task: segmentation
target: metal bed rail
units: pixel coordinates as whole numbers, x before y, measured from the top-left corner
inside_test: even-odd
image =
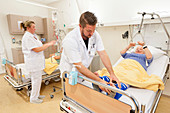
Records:
[[[152,105],[150,113],[154,113],[158,104],[160,98],[163,91],[162,90],[158,90],[157,93],[156,97]],[[165,86],[168,78],[169,80],[169,68],[170,64],[168,64],[165,74],[165,75],[163,79],[164,84]]]
[[[82,79],[90,82],[103,87],[115,92],[119,93],[128,97],[133,103],[135,107],[134,113],[135,112],[136,113],[140,113],[141,110],[140,109],[139,104],[135,97],[130,94],[127,92],[116,88],[102,83],[96,81],[91,79],[84,76],[77,76]],[[62,73],[63,79],[65,82],[64,78],[65,80],[65,75],[68,74],[69,74],[69,73],[65,71],[65,72]],[[65,93],[65,85],[63,81],[63,87]],[[68,98],[64,93],[65,98],[67,98],[68,100]],[[84,108],[81,104],[80,106]],[[72,101],[74,101],[73,99]]]

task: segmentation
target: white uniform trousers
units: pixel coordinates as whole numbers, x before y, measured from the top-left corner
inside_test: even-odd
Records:
[[[42,79],[42,71],[38,71],[34,72],[30,72],[31,78],[32,88],[31,92],[30,101],[35,100],[37,100],[40,94],[40,91]]]

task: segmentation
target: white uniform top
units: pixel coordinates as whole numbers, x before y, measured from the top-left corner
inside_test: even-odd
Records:
[[[104,50],[104,46],[103,45],[102,40],[98,32],[96,30],[94,33],[89,39],[88,46],[88,51],[87,49],[83,39],[80,33],[80,29],[81,28],[77,27],[67,34],[62,43],[63,51],[61,56],[60,65],[60,70],[62,74],[65,71],[70,72],[72,69],[73,63],[83,62],[82,63],[87,69],[91,63],[92,60],[94,56],[96,51],[100,51]]]
[[[24,57],[25,67],[28,72],[33,72],[43,70],[45,67],[45,59],[43,51],[39,52],[35,52],[31,49],[42,46],[41,40],[40,42],[38,38],[34,33],[34,35],[29,32],[26,31],[22,39],[22,51],[24,55]]]

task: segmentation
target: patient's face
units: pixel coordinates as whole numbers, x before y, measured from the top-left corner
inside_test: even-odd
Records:
[[[144,54],[143,47],[142,46],[138,46],[135,51],[135,53],[142,54]]]

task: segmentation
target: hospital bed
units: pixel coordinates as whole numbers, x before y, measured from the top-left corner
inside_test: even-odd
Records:
[[[28,86],[27,91],[27,95],[30,96],[31,90],[31,80],[29,74],[25,69],[25,65],[23,64],[15,64],[5,59],[3,59],[3,63],[5,66],[6,71],[6,75],[4,77],[5,80],[9,82],[9,84],[13,86],[18,91],[22,90],[23,87]],[[44,85],[48,85],[50,80],[50,79],[59,80],[54,78],[56,78],[60,76],[60,70],[57,68],[53,73],[49,75],[44,72],[43,71],[42,81],[46,84]]]
[[[81,78],[85,80],[93,83],[107,88],[115,92],[121,93],[123,95],[122,96],[119,100],[115,100],[115,99],[105,95],[105,94],[96,91],[88,87],[78,83],[79,84],[73,85],[73,86],[68,83],[68,78],[63,78],[64,97],[62,101],[60,103],[60,109],[63,111],[70,113],[83,113],[81,112],[88,113],[94,113],[92,112],[101,113],[108,113],[112,111],[116,113],[123,113],[127,112],[132,113],[154,113],[156,109],[158,103],[162,93],[161,89],[156,92],[150,90],[137,88],[133,87],[129,87],[126,91],[123,91],[107,85],[105,85],[90,79],[86,77],[78,76]],[[169,57],[166,55],[162,55],[161,57],[154,60],[153,61],[148,69],[147,73],[150,75],[150,74],[154,74],[158,76],[160,76],[163,81],[165,85],[167,78],[169,78],[168,74],[169,66]],[[115,67],[123,58],[122,57],[116,62]],[[64,74],[67,76],[67,74],[63,73]]]
[[[101,113],[108,113],[112,112],[119,113],[154,113],[158,104],[162,91],[158,90],[155,92],[151,90],[143,89],[131,86],[125,91],[120,90],[116,88],[103,84],[83,76],[78,76],[78,78],[80,78],[84,80],[84,82],[88,81],[94,84],[99,85],[111,90],[111,91],[116,92],[122,94],[121,99],[117,100],[97,91],[84,85],[79,83],[75,85],[71,85],[68,83],[69,79],[68,77],[67,79],[68,73],[64,71],[63,76],[63,82],[64,96],[61,102],[60,103],[60,107],[61,111],[64,111],[70,113],[94,113],[92,112]],[[170,65],[169,61],[168,52],[169,48],[167,48],[167,53],[159,55],[159,57],[154,57],[153,61],[147,70],[148,75],[154,74],[160,77],[164,83],[165,85],[168,78],[169,80],[169,65]],[[139,28],[138,34],[141,34],[141,30],[143,23],[144,19],[144,15],[152,15],[150,16],[156,15],[160,21],[168,37],[169,40],[170,38],[169,34],[167,31],[159,15],[154,13],[147,13],[143,12],[145,13],[138,13],[143,15],[142,19],[141,24]],[[122,56],[116,63],[114,66],[116,66],[119,62],[123,60]],[[155,55],[151,52],[153,56],[156,56],[156,55]],[[133,39],[136,35],[132,38],[133,41]],[[145,43],[144,39],[143,40]],[[157,54],[157,50],[156,53]]]

